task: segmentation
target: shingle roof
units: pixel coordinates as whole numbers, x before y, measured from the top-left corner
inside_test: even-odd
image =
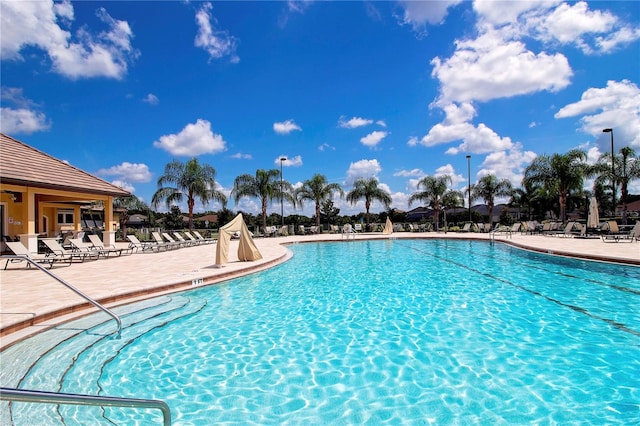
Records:
[[[38,150],[0,132],[0,181],[5,184],[25,185],[35,187],[72,191],[94,194],[117,196],[127,196],[131,193]]]

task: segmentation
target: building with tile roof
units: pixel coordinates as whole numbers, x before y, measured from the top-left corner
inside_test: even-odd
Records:
[[[113,211],[113,198],[132,195],[128,192],[86,172],[51,156],[5,134],[0,133],[0,229],[3,237],[17,238],[33,252],[37,251],[37,237],[54,237],[68,231],[82,231],[81,206],[97,202],[104,204],[104,230],[103,239],[106,245],[114,242],[116,222]]]

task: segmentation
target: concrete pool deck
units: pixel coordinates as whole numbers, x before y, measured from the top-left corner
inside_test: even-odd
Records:
[[[158,295],[216,283],[271,267],[288,259],[291,255],[286,245],[306,242],[323,241],[349,242],[339,234],[313,235],[266,238],[258,238],[254,240],[263,257],[260,261],[240,262],[237,257],[237,241],[232,241],[229,250],[229,262],[219,269],[214,266],[216,246],[211,244],[183,248],[155,253],[138,253],[111,258],[74,263],[70,266],[56,265],[51,270],[54,274],[107,307],[111,307]],[[95,308],[73,292],[46,274],[33,268],[27,269],[25,262],[9,263],[7,270],[0,270],[0,349],[33,334],[75,317],[94,312]],[[525,235],[515,233],[510,236],[502,234],[495,236],[495,240],[523,248],[552,254],[629,264],[640,266],[640,242],[605,243],[600,239],[584,239],[555,236]],[[362,233],[355,236],[356,240],[370,239],[407,238],[429,239],[436,238],[490,240],[489,234],[467,233],[421,233],[399,232],[388,235],[377,233]]]

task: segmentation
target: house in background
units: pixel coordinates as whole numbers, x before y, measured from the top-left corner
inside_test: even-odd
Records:
[[[83,229],[81,206],[101,201],[104,206],[104,221],[103,240],[106,245],[115,243],[115,231],[117,224],[113,211],[113,199],[117,197],[130,196],[130,193],[101,179],[25,144],[0,132],[0,235],[12,238],[16,237],[32,252],[38,252],[38,237],[54,237],[68,231],[79,231]]]

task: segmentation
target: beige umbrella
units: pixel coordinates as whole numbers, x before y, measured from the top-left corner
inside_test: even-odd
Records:
[[[383,234],[391,234],[393,231],[393,225],[389,217],[387,217],[384,229],[383,230]]]
[[[589,207],[587,220],[586,224],[587,228],[598,228],[600,220],[599,216],[598,207],[598,203],[596,197],[591,197]]]

